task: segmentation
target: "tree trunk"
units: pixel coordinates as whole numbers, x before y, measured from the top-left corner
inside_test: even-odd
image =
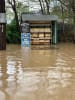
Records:
[[[45,0],[47,10],[47,14],[50,14],[49,8],[49,4],[48,0]]]
[[[43,9],[42,5],[41,0],[39,0],[40,5],[42,14],[44,13],[43,10]]]
[[[64,35],[64,9],[61,3],[61,8],[62,12],[61,10],[62,14],[62,18],[63,22],[62,25],[63,23],[62,30]]]
[[[16,25],[17,30],[20,34],[20,28],[19,23],[18,16],[16,8],[16,0],[11,0],[13,1],[9,0],[8,1],[9,5],[10,4],[15,15]]]
[[[20,32],[20,27],[18,17],[16,9],[14,11],[15,15],[16,25],[17,31]]]
[[[14,5],[12,5],[12,6],[15,16],[16,23],[17,31],[20,32],[20,28],[19,23],[18,16],[16,8],[16,2],[17,1],[13,0]]]
[[[75,44],[75,15],[74,13],[73,21],[74,27],[73,32],[74,36],[74,40],[73,40]]]
[[[45,8],[44,0],[41,0],[43,9],[43,14],[45,14],[46,13]]]

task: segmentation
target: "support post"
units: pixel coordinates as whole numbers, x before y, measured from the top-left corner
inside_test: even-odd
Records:
[[[55,44],[57,44],[57,25],[55,20],[55,26],[54,24],[55,28],[54,26],[55,30]]]
[[[57,30],[57,22],[56,21],[52,21],[52,36],[53,44],[57,44],[58,43]]]
[[[5,0],[0,0],[0,50],[5,50],[6,48],[6,22],[5,9]]]

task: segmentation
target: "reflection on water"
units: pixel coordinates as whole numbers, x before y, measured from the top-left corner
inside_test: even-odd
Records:
[[[47,49],[49,50],[39,49],[38,50],[27,48],[22,48],[18,45],[8,45],[6,51],[0,51],[0,100],[75,100],[75,45],[71,44],[61,44],[57,46],[60,48],[58,49]]]

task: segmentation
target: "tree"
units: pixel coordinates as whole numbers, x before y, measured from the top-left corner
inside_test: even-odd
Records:
[[[19,20],[18,17],[17,11],[16,7],[17,9],[16,4],[16,0],[8,0],[9,5],[10,4],[15,15],[16,25],[18,33],[19,32],[20,32]]]
[[[6,31],[6,37],[7,43],[16,43],[16,44],[20,43],[21,39],[20,41],[21,37],[20,34],[17,32],[16,23],[14,19],[13,19],[10,24],[7,24]]]
[[[65,8],[66,6],[66,9],[71,11],[73,20],[74,28],[73,32],[74,34],[74,43],[75,41],[75,0],[58,0]]]
[[[40,5],[42,13],[43,14],[50,14],[50,0],[39,0]]]

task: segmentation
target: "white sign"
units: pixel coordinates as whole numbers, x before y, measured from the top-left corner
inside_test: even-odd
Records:
[[[6,17],[5,13],[0,13],[0,23],[6,23]]]
[[[22,46],[26,46],[29,47],[30,45],[30,33],[21,33],[21,44]]]

